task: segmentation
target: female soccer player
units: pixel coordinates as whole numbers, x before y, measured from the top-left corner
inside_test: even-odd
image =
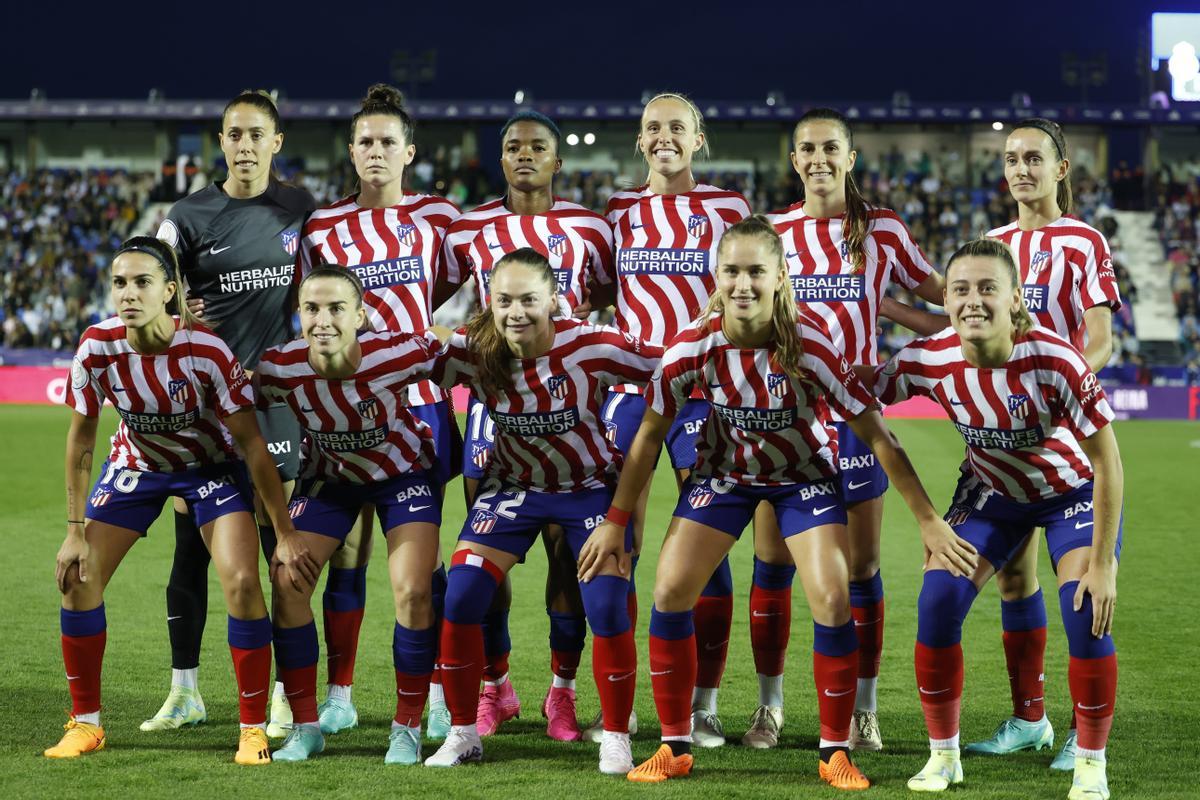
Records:
[[[791,161],[805,188],[804,200],[770,217],[783,241],[796,301],[823,319],[839,352],[852,364],[877,364],[875,332],[878,316],[884,303],[887,286],[896,281],[931,303],[940,304],[943,284],[898,216],[891,210],[868,205],[859,192],[852,174],[857,155],[848,121],[834,109],[818,108],[805,113],[794,127]],[[880,537],[887,478],[874,456],[850,427],[835,417],[842,488],[848,511],[851,603],[859,645],[858,684],[851,740],[853,749],[878,750],[883,747],[877,718],[876,689],[884,632],[884,599],[880,565]],[[766,692],[759,701],[768,707],[764,719],[769,723],[776,717]],[[769,678],[760,672],[760,684],[769,688]],[[780,682],[783,658],[775,664]]]
[[[612,226],[616,253],[616,285],[597,289],[596,306],[616,304],[615,326],[635,337],[660,346],[668,343],[701,311],[713,290],[716,249],[725,230],[751,212],[743,195],[697,182],[692,173],[693,158],[709,151],[702,113],[691,100],[677,93],[663,93],[651,99],[644,108],[636,143],[650,170],[647,185],[612,195],[605,213]],[[732,615],[732,580],[727,561],[721,561],[696,606],[697,647],[700,664],[693,702],[696,742],[702,746],[713,747],[725,744],[723,728],[717,714],[717,692],[726,662]],[[615,386],[602,415],[609,433],[623,454],[628,452],[647,404],[638,386]],[[696,459],[695,436],[708,405],[698,398],[685,404],[666,438],[668,453],[681,485]],[[633,509],[635,530],[634,565],[641,548],[649,480]],[[636,597],[631,597],[632,614],[636,614]]]
[[[947,266],[945,303],[953,328],[913,342],[876,371],[876,393],[887,404],[914,395],[926,395],[942,405],[967,445],[967,456],[947,521],[984,557],[970,576],[952,575],[939,553],[929,556],[918,604],[917,682],[930,739],[931,759],[907,784],[915,791],[941,791],[964,778],[959,756],[959,715],[963,683],[962,624],[979,589],[1040,527],[1044,527],[1059,586],[1060,605],[1070,653],[1069,680],[1079,726],[1071,799],[1106,798],[1105,748],[1114,708],[1117,668],[1111,632],[1121,534],[1122,465],[1110,422],[1114,417],[1094,372],[1066,338],[1033,324],[1023,302],[1018,268],[1006,243],[983,238],[960,247]]]
[[[563,312],[587,316],[589,291],[592,286],[612,284],[612,233],[605,219],[580,205],[554,197],[552,181],[561,168],[559,129],[552,120],[534,111],[522,111],[510,118],[501,130],[501,164],[507,184],[506,196],[481,205],[456,220],[447,234],[443,274],[435,295],[435,308],[472,277],[481,307],[488,306],[491,273],[499,258],[518,249],[529,246],[550,260]],[[552,683],[541,706],[550,738],[573,742],[581,736],[575,713],[575,678],[585,640],[586,622],[574,575],[574,559],[557,525],[550,525],[543,539],[549,565],[546,592],[550,631]],[[507,626],[512,587],[506,577],[483,623],[487,664],[480,699],[478,724],[481,737],[494,734],[502,723],[519,714],[520,702],[507,671],[511,646]],[[483,405],[473,399],[469,407],[463,463],[464,487],[468,507],[472,502],[491,457],[493,425]]]
[[[435,337],[395,332],[358,333],[366,321],[363,286],[352,270],[323,266],[311,270],[298,287],[302,339],[266,351],[255,379],[261,405],[286,404],[302,423],[309,446],[300,487],[289,508],[295,523],[319,570],[332,557],[368,502],[377,508],[387,540],[389,569],[395,602],[393,653],[397,690],[397,704],[385,764],[416,764],[420,759],[420,723],[437,649],[431,578],[439,559],[440,486],[433,474],[435,453],[434,430],[405,404],[413,380],[426,375],[440,346]],[[310,605],[312,585],[293,587],[285,581],[275,582],[275,639],[280,671],[293,714],[293,729],[274,758],[284,761],[303,761],[325,749],[316,703],[317,632]]]
[[[537,535],[550,521],[561,525],[574,557],[610,502],[621,455],[604,434],[598,415],[608,385],[647,382],[662,352],[613,328],[555,316],[559,307],[555,275],[547,258],[528,247],[503,256],[492,269],[489,306],[450,340],[432,375],[443,387],[465,382],[488,409],[496,428],[495,453],[461,533],[449,573],[440,651],[442,678],[453,725],[442,747],[425,762],[427,766],[448,767],[482,759],[482,746],[476,726],[479,683],[484,665],[484,642],[480,624],[498,585],[526,552]],[[636,680],[636,652],[627,608],[629,539],[624,539],[617,554],[596,564],[594,581],[580,587],[587,620],[593,632],[593,671],[602,707],[604,731],[600,745],[600,772],[624,775],[632,766],[628,729]]]
[[[968,554],[934,510],[909,462],[883,423],[871,397],[813,316],[800,319],[788,283],[782,243],[767,217],[755,216],[729,227],[718,250],[716,291],[702,316],[672,342],[646,392],[648,408],[625,465],[608,516],[583,549],[579,572],[585,581],[595,573],[596,559],[610,558],[620,547],[620,534],[677,412],[697,388],[712,405],[698,436],[696,466],[682,490],[659,561],[650,626],[650,670],[664,743],[655,755],[628,775],[635,782],[657,782],[690,772],[692,738],[689,702],[697,667],[692,609],[704,585],[764,500],[772,505],[800,575],[814,618],[814,668],[821,723],[819,775],[839,789],[866,789],[870,784],[851,762],[848,753],[858,646],[850,611],[846,511],[837,469],[838,440],[827,418],[827,407],[838,411],[877,455],[917,519],[927,547],[969,567]]]
[[[1121,305],[1107,241],[1099,231],[1069,215],[1073,211],[1067,143],[1059,124],[1039,117],[1019,121],[1006,141],[1004,157],[1005,178],[1018,205],[1018,220],[987,234],[1010,245],[1018,263],[1023,298],[1035,323],[1059,334],[1081,352],[1093,373],[1105,367],[1112,353],[1112,315]],[[1037,539],[1031,536],[1020,551],[996,573],[1001,597],[1003,640],[1013,702],[1013,715],[1002,723],[990,739],[966,745],[969,752],[1001,754],[1053,746],[1054,732],[1044,710],[1044,657],[1047,621],[1044,600],[1037,578]],[[1051,768],[1065,770],[1074,769],[1077,737],[1074,711],[1069,734]]]
[[[400,91],[383,83],[371,86],[352,120],[349,154],[360,181],[359,192],[314,212],[306,223],[300,248],[301,276],[307,275],[315,264],[324,263],[347,268],[357,275],[365,290],[363,299],[368,327],[375,331],[421,331],[432,322],[432,293],[440,268],[440,252],[449,224],[460,215],[456,206],[443,198],[403,191],[404,168],[415,158],[414,121],[404,107]],[[321,731],[329,735],[357,725],[359,715],[351,697],[358,641],[366,600],[366,570],[371,551],[372,516],[368,502],[361,523],[353,528],[332,556],[323,600],[328,679],[327,699],[319,708]],[[458,474],[462,443],[447,393],[426,380],[406,386],[407,407],[432,430],[436,456],[426,476],[437,491],[439,507],[445,483]],[[430,729],[445,715],[439,684],[434,684]],[[444,591],[445,577],[439,555],[435,563],[434,588],[436,607]]]
[[[127,551],[144,535],[169,497],[183,497],[216,566],[229,611],[228,634],[239,695],[241,737],[235,762],[250,765],[270,763],[265,727],[271,663],[271,627],[259,581],[253,506],[246,473],[232,446],[235,439],[274,523],[278,539],[271,570],[284,582],[302,587],[316,579],[314,568],[288,517],[281,484],[252,413],[253,398],[245,371],[225,343],[208,329],[173,316],[166,309],[181,287],[174,250],[156,239],[140,235],[123,243],[112,264],[111,298],[118,315],[85,330],[72,367],[67,402],[74,409],[66,450],[67,535],[57,555],[56,580],[63,597],[61,618],[63,654],[73,709],[62,740],[43,754],[52,758],[72,758],[103,748],[107,739],[100,720],[100,677],[107,627],[102,593]],[[122,416],[106,466],[89,495],[87,491],[99,415],[106,398]]]
[[[278,112],[269,95],[247,90],[226,105],[218,138],[229,171],[227,178],[175,203],[156,235],[175,249],[186,284],[189,308],[220,336],[247,370],[254,371],[264,349],[292,339],[290,294],[301,227],[316,204],[306,190],[277,181],[272,175],[272,158],[282,148],[283,132]],[[176,547],[166,594],[168,629],[172,652],[172,680],[169,695],[156,715],[142,723],[142,730],[157,731],[203,722],[207,715],[197,682],[200,649],[206,615],[208,554],[191,515],[180,501],[175,502]],[[285,408],[259,414],[259,424],[288,494],[299,469],[299,428]],[[281,684],[276,684],[272,705],[271,735],[283,735],[288,715]],[[263,552],[269,558],[275,544],[271,527],[260,509],[257,515]]]

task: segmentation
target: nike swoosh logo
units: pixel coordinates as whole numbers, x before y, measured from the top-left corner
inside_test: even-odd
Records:
[[[852,688],[839,692],[832,692],[827,689],[824,690],[824,694],[829,697],[839,697],[847,695],[855,691],[856,689]]]
[[[790,259],[798,257],[799,253],[795,252],[787,252],[785,258]]]
[[[284,692],[285,697],[294,697],[303,694],[305,690],[298,690],[291,692]]]
[[[355,242],[352,240],[345,242],[338,242],[342,248],[347,248],[355,246]]]
[[[1093,522],[1088,522],[1084,523],[1076,522],[1075,525],[1075,529],[1077,530],[1091,526],[1094,524],[1094,520]]]
[[[660,676],[670,674],[673,670],[658,671],[658,672],[651,670],[650,673],[651,676]]]
[[[219,499],[215,501],[215,505],[219,506],[232,499],[238,495],[231,495]]]
[[[451,665],[443,664],[439,665],[440,669],[444,671],[453,670],[459,670],[464,669],[473,665],[473,662],[468,664],[462,665]]]
[[[714,651],[728,644],[729,640],[727,639],[723,641],[715,644],[711,643],[705,643],[705,651]]]
[[[398,694],[406,696],[416,696],[425,694],[426,693],[421,691],[411,692],[400,689],[397,689]]]
[[[67,680],[70,681],[76,680],[80,679],[81,676],[75,676],[67,675]]]
[[[607,679],[611,682],[615,682],[622,681],[634,676],[637,673],[633,672],[618,676],[614,675],[609,675]]]
[[[855,490],[863,487],[869,485],[873,481],[865,481],[856,483],[852,481],[848,485],[848,490]]]
[[[644,224],[632,224],[631,222],[630,228],[634,230],[640,229],[644,228]]]
[[[121,387],[112,387],[112,391],[115,393],[122,393],[126,391],[125,388]]]
[[[854,623],[856,627],[861,627],[870,625],[878,623],[880,621],[877,617],[876,619],[865,621],[861,621],[855,620]]]
[[[182,619],[182,615],[177,615],[175,616],[168,616],[167,619],[168,622],[180,619]]]
[[[314,411],[314,409],[310,407],[305,407],[301,406],[300,410],[305,413],[310,413]]]
[[[950,399],[949,401],[951,405],[957,406],[961,406],[965,404],[963,402],[956,399]]]
[[[431,507],[431,505],[425,505],[417,506],[409,505],[408,510],[410,513],[419,511],[427,509]]]
[[[286,465],[283,463],[278,463],[274,466],[276,466],[277,470],[282,468]]]
[[[264,693],[266,690],[260,690],[248,693],[243,691],[240,695],[244,698],[251,698]]]
[[[813,509],[813,516],[820,515],[836,507],[836,505],[831,505],[821,508],[817,509]]]
[[[503,245],[496,243],[488,243],[489,250],[490,249],[498,249],[502,248]]]
[[[1077,703],[1078,709],[1091,711],[1098,710],[1105,708],[1109,704],[1103,703],[1098,705],[1090,706],[1083,705],[1082,703]]]
[[[949,687],[942,689],[943,690],[931,691],[927,690],[922,687],[919,687],[919,692],[922,694],[931,695],[935,695],[943,693],[950,691]]]
[[[761,612],[756,610],[752,612],[752,617],[759,618],[771,617],[776,616],[780,616],[783,612]]]
[[[209,253],[211,255],[216,255],[225,251],[231,248],[233,246],[226,246],[222,248],[217,248],[215,244],[210,248]]]

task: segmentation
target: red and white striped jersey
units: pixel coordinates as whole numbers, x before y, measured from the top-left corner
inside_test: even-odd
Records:
[[[612,284],[613,244],[611,230],[604,218],[579,204],[556,198],[551,210],[541,214],[520,215],[510,212],[505,205],[505,198],[498,198],[463,214],[450,228],[444,248],[445,278],[450,285],[459,286],[474,276],[480,305],[488,303],[491,270],[500,257],[517,249],[530,247],[547,256],[555,273],[558,291],[565,299],[569,310],[586,300],[588,283]]]
[[[188,331],[175,318],[176,332],[166,352],[142,356],[129,345],[125,326],[117,316],[89,327],[82,336],[71,370],[65,403],[83,416],[98,417],[106,397],[116,408],[122,420],[111,440],[110,460],[127,469],[150,472],[176,472],[239,458],[222,418],[255,405],[249,381],[242,366],[222,339],[201,324]]]
[[[781,238],[796,300],[824,319],[834,343],[852,364],[877,364],[876,329],[879,305],[891,283],[896,282],[912,291],[935,272],[898,214],[889,209],[869,207],[868,233],[865,242],[866,261],[863,271],[856,273],[843,236],[844,216],[819,218],[806,215],[802,202],[768,216]]]
[[[298,340],[270,349],[264,354],[254,378],[260,408],[286,403],[305,429],[304,478],[323,478],[334,483],[364,484],[405,475],[415,468],[429,469],[434,455],[433,432],[427,424],[413,416],[404,402],[405,390],[415,380],[427,379],[440,345],[431,333],[371,332],[358,334],[363,358],[355,374],[345,379],[324,379],[310,366],[308,341]]]
[[[741,194],[701,183],[689,192],[671,195],[656,194],[646,186],[614,193],[607,204],[606,217],[612,226],[616,253],[617,300],[615,322],[617,327],[647,342],[664,345],[672,341],[703,309],[715,287],[716,254],[720,238],[730,226],[751,214],[749,204]]]
[[[406,195],[398,205],[378,209],[359,206],[356,194],[313,212],[304,225],[299,259],[302,278],[320,262],[351,268],[362,282],[365,290],[364,301],[370,327],[377,331],[424,331],[432,322],[432,292],[439,273],[441,249],[448,229],[461,212],[452,202],[439,197],[415,193]],[[407,397],[411,406],[423,405],[445,400],[448,395],[426,380],[410,385]]]
[[[792,377],[776,367],[773,347],[741,350],[729,342],[721,328],[721,315],[715,314],[683,331],[667,350],[645,393],[647,405],[661,415],[674,417],[695,389],[712,405],[696,440],[698,460],[694,472],[746,486],[775,486],[830,478],[838,473],[838,445],[836,431],[829,421],[830,409],[850,419],[877,405],[825,332],[819,318],[805,314],[797,324],[803,343],[800,376]]]
[[[1064,338],[1047,329],[1037,327],[1017,340],[1008,362],[1000,368],[976,368],[963,357],[960,338],[952,328],[913,341],[882,366],[875,368],[875,391],[883,402],[891,404],[919,394],[932,398],[944,408],[967,445],[965,467],[996,492],[1018,502],[1035,502],[1066,493],[1093,479],[1092,469],[1077,440],[1091,436],[1115,417],[1100,384],[1079,352]]]
[[[1020,230],[1017,221],[991,231],[986,236],[1006,242],[1013,249],[1019,269],[1023,295],[1028,309],[1037,323],[1056,332],[1082,351],[1086,343],[1084,311],[1098,305],[1108,305],[1115,311],[1122,307],[1107,240],[1100,232],[1078,219],[1065,216],[1048,225],[1029,231]]]
[[[554,318],[554,339],[549,353],[536,358],[512,360],[514,388],[489,394],[479,382],[463,330],[453,336],[438,359],[432,377],[445,387],[461,384],[470,386],[476,398],[486,405],[495,428],[495,447],[488,474],[532,491],[554,493],[614,486],[622,455],[607,437],[599,415],[609,387],[619,383],[646,384],[664,352],[661,347],[649,345],[610,326],[598,326],[571,318]]]

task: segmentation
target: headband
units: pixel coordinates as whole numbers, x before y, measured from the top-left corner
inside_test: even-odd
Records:
[[[114,259],[120,255],[129,252],[140,252],[152,256],[159,265],[167,282],[170,282],[175,280],[172,270],[168,265],[161,254],[153,249],[139,244],[134,244],[130,245],[124,245],[115,252],[113,257]]]
[[[1020,121],[1016,124],[1016,128],[1035,128],[1047,134],[1052,141],[1054,145],[1060,161],[1065,159],[1065,154],[1063,151],[1063,147],[1059,145],[1058,137],[1061,133],[1061,128],[1057,133],[1048,121],[1037,118],[1028,118]]]

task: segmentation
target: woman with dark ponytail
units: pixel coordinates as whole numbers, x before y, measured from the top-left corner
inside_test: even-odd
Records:
[[[796,301],[825,320],[835,345],[850,364],[873,365],[877,362],[875,330],[889,284],[896,282],[937,306],[942,303],[942,281],[895,211],[871,206],[862,198],[852,173],[857,157],[848,120],[834,109],[816,108],[803,115],[794,128],[791,161],[804,186],[804,199],[783,211],[770,215],[783,242]],[[853,749],[880,750],[882,746],[876,711],[876,687],[884,632],[884,599],[880,563],[880,536],[887,479],[874,456],[843,422],[837,421],[837,454],[848,517],[851,600],[859,646],[858,685],[851,744]],[[756,546],[764,549],[770,537],[756,537]],[[761,521],[764,527],[771,524],[769,516]]]
[[[415,157],[414,120],[405,108],[400,91],[384,83],[371,86],[351,121],[348,152],[359,179],[359,191],[314,212],[305,225],[300,250],[301,279],[320,263],[353,271],[364,286],[362,298],[368,329],[378,332],[415,332],[432,325],[434,279],[441,273],[441,249],[449,226],[460,214],[458,207],[444,198],[404,191],[404,171]],[[323,600],[325,641],[327,650],[327,697],[320,707],[321,732],[330,735],[357,725],[359,715],[351,697],[358,643],[366,599],[366,570],[372,547],[373,505],[366,504],[359,522],[332,556]],[[433,431],[435,456],[427,475],[440,504],[444,485],[460,472],[461,439],[447,393],[427,380],[406,386],[407,407]],[[436,678],[432,688],[429,732],[435,736],[439,720],[445,723],[445,708]],[[431,586],[436,599],[444,592],[445,577],[439,554]],[[395,739],[393,743],[409,747],[409,739]]]
[[[227,177],[175,203],[156,235],[176,252],[184,282],[178,289],[188,308],[225,341],[246,370],[254,371],[264,349],[291,340],[292,287],[301,227],[316,204],[306,190],[275,180],[272,159],[282,148],[284,137],[279,113],[269,93],[247,89],[226,104],[217,136],[227,167]],[[172,653],[172,679],[169,695],[156,715],[142,724],[143,731],[161,731],[204,722],[207,714],[198,687],[199,654],[206,616],[208,552],[184,503],[175,500],[175,555],[166,593],[167,621]],[[288,494],[299,471],[299,426],[284,408],[258,413],[259,425]],[[286,733],[280,726],[290,718],[281,683],[276,683],[268,732],[276,736]],[[260,504],[256,506],[262,550],[269,559],[274,548],[275,534]]]
[[[1067,143],[1059,124],[1041,117],[1019,120],[1005,142],[1004,173],[1011,194],[1018,204],[1018,219],[987,234],[1010,245],[1017,260],[1022,295],[1035,322],[1067,339],[1083,356],[1094,373],[1105,367],[1112,353],[1112,315],[1121,305],[1107,241],[1099,231],[1071,215],[1072,199]],[[967,752],[1002,754],[1054,746],[1054,731],[1044,711],[1044,659],[1047,625],[1045,605],[1037,577],[1037,541],[1032,536],[997,574],[1005,655],[1010,679],[1013,715],[1002,722],[990,739],[966,745]],[[1064,771],[1074,769],[1077,737],[1073,711],[1069,732],[1052,768]]]

